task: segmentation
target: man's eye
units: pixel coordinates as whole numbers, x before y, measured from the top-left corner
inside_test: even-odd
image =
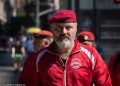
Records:
[[[67,30],[73,29],[70,27],[66,27]]]

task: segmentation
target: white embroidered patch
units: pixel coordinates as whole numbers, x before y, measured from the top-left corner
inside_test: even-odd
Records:
[[[86,34],[84,37],[84,40],[89,40],[89,38]]]
[[[71,63],[71,67],[74,69],[76,69],[80,68],[81,64],[81,61],[77,58],[73,58],[75,59],[72,59]]]

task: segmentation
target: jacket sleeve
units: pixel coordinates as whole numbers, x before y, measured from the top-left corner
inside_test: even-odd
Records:
[[[110,73],[111,74],[112,74],[113,66],[114,63],[116,59],[118,53],[114,53],[116,54],[113,54],[110,58],[108,62],[108,69]]]
[[[29,63],[29,57],[28,57],[25,62],[24,66],[19,78],[19,84],[25,84],[27,80],[27,76],[29,75],[29,72],[27,74],[27,71],[31,71],[29,69],[29,65],[28,67]]]
[[[42,86],[42,85],[38,77],[38,75],[36,71],[36,57],[35,59],[36,55],[30,55],[26,60],[22,71],[19,78],[19,84],[25,84],[25,86]]]
[[[102,58],[96,50],[97,49],[93,49],[94,63],[93,76],[93,82],[95,85],[96,86],[112,86],[109,72],[106,65],[103,60]]]

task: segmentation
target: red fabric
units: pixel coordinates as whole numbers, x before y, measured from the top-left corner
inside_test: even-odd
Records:
[[[43,31],[40,31],[36,33],[33,34],[35,38],[44,38],[45,37],[52,38],[53,36],[52,32],[45,30],[41,30]]]
[[[36,71],[36,65],[35,64],[37,55],[36,57],[36,53],[32,53],[27,59],[25,62],[23,70],[20,75],[19,82],[21,84],[25,84],[25,86],[39,86],[39,82],[38,75]]]
[[[35,65],[36,65],[34,56],[33,56],[28,60],[27,60],[22,73],[20,77],[20,84],[22,81],[22,85],[24,82],[26,85],[27,86],[64,86],[65,82],[66,82],[66,86],[90,86],[92,82],[92,80],[95,85],[96,86],[111,86],[111,82],[110,78],[109,73],[105,64],[102,59],[98,53],[94,48],[81,44],[80,44],[76,39],[74,48],[71,53],[68,60],[67,61],[66,66],[64,66],[59,55],[56,54],[56,44],[53,42],[48,48],[44,49],[39,52],[40,58],[38,64],[38,68],[39,70],[38,75],[35,71]],[[87,56],[85,53],[80,50],[80,47],[83,47],[91,53],[93,54],[94,58],[94,70],[92,70],[92,67],[93,65],[91,61]],[[46,52],[43,51],[47,50],[46,51]],[[35,85],[32,84],[36,83],[35,84]],[[38,54],[37,52],[36,55]],[[65,78],[66,76],[66,80]],[[39,76],[36,76],[37,75]]]
[[[120,86],[120,62],[119,62],[114,70],[113,69],[114,63],[118,57],[119,59],[120,57],[119,55],[117,58],[118,53],[120,56],[120,51],[116,53],[111,56],[109,62],[108,63],[108,67],[111,77],[112,82],[112,86]]]
[[[95,41],[95,39],[93,33],[88,31],[82,31],[84,32],[80,32],[77,37],[79,41],[87,41],[88,40]]]
[[[50,18],[49,23],[49,24],[58,23],[72,22],[76,22],[76,15],[73,11],[69,10],[61,10],[57,12]]]

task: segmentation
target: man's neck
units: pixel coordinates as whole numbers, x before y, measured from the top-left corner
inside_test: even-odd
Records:
[[[57,51],[58,53],[62,58],[63,59],[67,59],[69,57],[70,53],[72,50],[74,46],[74,43],[72,43],[69,47],[66,48],[60,47],[59,46]]]

